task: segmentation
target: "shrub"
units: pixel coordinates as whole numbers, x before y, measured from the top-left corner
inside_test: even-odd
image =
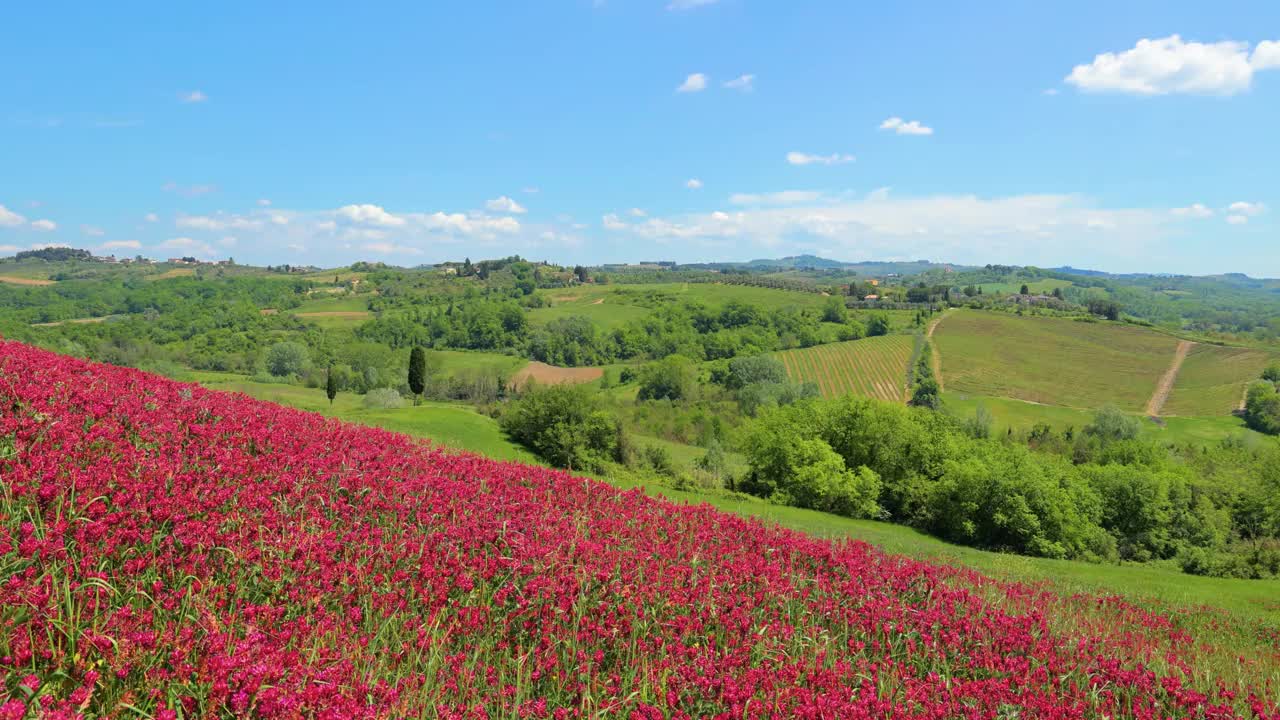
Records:
[[[573,469],[599,470],[609,462],[621,461],[622,446],[619,442],[620,428],[597,405],[597,397],[588,387],[563,384],[535,388],[510,403],[500,417],[500,425],[509,436],[555,466]]]
[[[1099,439],[1104,443],[1137,439],[1140,432],[1140,424],[1139,420],[1126,414],[1115,405],[1105,405],[1094,414],[1093,422],[1084,428],[1085,434]]]
[[[689,359],[679,355],[670,355],[662,360],[651,363],[642,368],[639,374],[640,387],[637,397],[640,401],[660,399],[681,400],[691,398],[695,392],[697,377],[697,366]]]
[[[399,392],[391,388],[376,388],[366,393],[362,403],[365,408],[372,409],[397,409],[404,406],[404,399]]]
[[[265,368],[269,374],[279,377],[294,375],[301,375],[306,369],[309,363],[309,355],[305,346],[294,342],[280,342],[271,346],[265,358]]]
[[[1256,382],[1248,389],[1246,397],[1245,418],[1247,426],[1256,431],[1271,435],[1280,434],[1280,397],[1275,386],[1268,382]]]

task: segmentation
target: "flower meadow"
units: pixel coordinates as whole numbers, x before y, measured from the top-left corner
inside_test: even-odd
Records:
[[[408,437],[5,342],[0,354],[0,720],[27,718],[579,718],[1276,718],[1276,638],[1260,637],[1248,656],[1216,645],[1211,623],[1198,626],[1112,598],[1058,595],[1041,588],[993,580],[970,571],[886,555],[866,544],[823,540],[699,507],[677,505],[557,471],[445,452]]]

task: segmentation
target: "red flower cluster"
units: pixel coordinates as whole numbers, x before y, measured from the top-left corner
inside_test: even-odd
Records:
[[[932,718],[1278,718],[1269,688],[1219,682],[1195,665],[1197,642],[1171,620],[1110,599],[1066,598],[959,570],[886,555],[864,544],[825,541],[701,508],[679,506],[551,470],[443,452],[407,437],[4,342],[0,358],[0,720],[39,717],[432,717],[459,718],[673,717]],[[1067,631],[1056,614],[1065,608],[1089,621]]]

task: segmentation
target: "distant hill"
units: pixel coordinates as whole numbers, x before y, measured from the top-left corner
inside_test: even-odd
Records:
[[[732,270],[752,270],[756,271],[775,270],[810,270],[843,271],[853,274],[882,276],[894,274],[901,275],[913,275],[935,270],[960,270],[968,267],[949,263],[934,263],[926,260],[908,261],[877,261],[845,262],[808,254],[772,259],[757,259],[747,262],[734,262],[682,264],[680,268],[691,269]]]

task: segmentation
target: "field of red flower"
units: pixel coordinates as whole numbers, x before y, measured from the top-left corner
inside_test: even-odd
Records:
[[[127,370],[67,358],[13,343],[0,345],[0,718],[390,717],[511,718],[611,717],[996,718],[1275,718],[1276,640],[1263,638],[1249,657],[1216,648],[1210,625],[1194,636],[1177,616],[1154,614],[1114,598],[1061,597],[1039,589],[888,555],[862,543],[835,543],[698,508],[676,505],[547,469],[442,452],[409,438]]]

